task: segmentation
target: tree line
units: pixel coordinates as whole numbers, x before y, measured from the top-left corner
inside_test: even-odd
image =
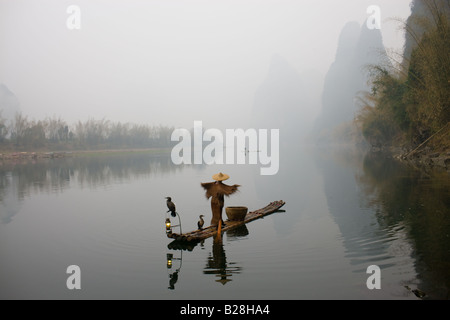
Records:
[[[405,145],[414,146],[421,143],[448,125],[450,121],[450,48],[450,2],[443,0],[417,0],[413,2],[417,8],[422,8],[419,13],[412,8],[412,14],[404,24],[404,28],[408,39],[412,39],[412,45],[400,55],[391,55],[392,59],[398,62],[395,66],[390,68],[382,65],[374,65],[369,67],[369,75],[371,86],[371,92],[359,97],[361,102],[361,109],[355,119],[367,141],[373,146],[382,147],[396,145]]]
[[[156,126],[141,124],[114,122],[103,119],[90,119],[86,121],[79,121],[74,124],[70,125],[64,120],[58,117],[48,118],[41,120],[30,120],[27,116],[17,112],[13,120],[8,121],[1,117],[1,109],[0,111],[0,148],[8,150],[31,150],[48,149],[71,150],[94,149],[152,148],[156,147],[161,148],[171,146],[171,134],[175,128],[160,125]]]

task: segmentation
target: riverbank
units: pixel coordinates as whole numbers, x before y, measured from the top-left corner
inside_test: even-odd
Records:
[[[442,131],[437,133],[412,150],[408,150],[407,152],[401,151],[397,148],[391,151],[393,151],[394,158],[408,163],[417,167],[435,167],[442,168],[450,172],[450,125],[447,125]]]
[[[416,153],[412,155],[404,154],[400,154],[394,155],[394,158],[412,165],[416,167],[424,167],[433,168],[435,167],[444,169],[450,173],[450,149],[442,152],[437,152],[429,148]]]
[[[10,162],[26,160],[51,159],[55,159],[75,157],[96,157],[116,155],[137,154],[149,154],[154,155],[163,154],[167,154],[171,150],[168,148],[149,148],[145,149],[116,149],[94,150],[61,151],[39,152],[0,152],[0,161],[5,162]]]

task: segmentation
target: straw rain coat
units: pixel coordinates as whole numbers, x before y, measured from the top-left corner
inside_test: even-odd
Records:
[[[224,196],[229,196],[234,193],[238,191],[238,187],[241,185],[236,185],[230,186],[225,184],[220,181],[214,181],[216,182],[202,183],[201,182],[201,186],[206,190],[206,195],[205,193],[207,199],[211,198],[211,202],[212,216],[211,225],[216,227],[219,223],[221,220],[223,225],[222,215],[222,211],[224,206]]]

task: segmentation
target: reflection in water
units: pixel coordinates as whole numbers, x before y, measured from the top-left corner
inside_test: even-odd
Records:
[[[346,151],[340,152],[316,154],[316,163],[323,173],[324,185],[324,189],[329,210],[337,224],[343,238],[343,243],[346,249],[346,256],[350,259],[350,263],[355,266],[359,267],[359,272],[364,272],[372,260],[381,258],[380,262],[388,263],[387,249],[389,245],[389,239],[385,238],[385,234],[373,220],[373,215],[368,211],[361,210],[361,199],[355,179],[355,173],[357,176],[362,174],[360,166],[361,161],[359,153],[353,153]],[[380,265],[381,269],[388,265]]]
[[[250,234],[249,233],[247,226],[244,224],[236,228],[226,231],[227,239],[229,241],[239,240],[240,239],[245,237]]]
[[[179,257],[174,257],[174,253],[167,253],[167,267],[169,274],[169,285],[168,289],[173,290],[175,289],[175,285],[178,280],[178,275],[180,271],[182,266],[182,261],[183,253],[181,250],[179,253]]]
[[[215,275],[218,279],[214,280],[224,285],[228,282],[233,280],[229,278],[234,274],[239,274],[243,270],[234,262],[227,262],[225,250],[221,238],[214,237],[212,252],[208,255],[206,266],[204,269],[203,273],[207,275]],[[182,263],[182,252],[186,250],[191,251],[196,247],[198,243],[190,243],[177,241],[175,240],[168,245],[168,248],[174,250],[179,250],[180,255],[175,258],[173,253],[167,253],[167,269],[172,272],[169,275],[169,289],[174,290],[175,288],[175,284],[178,280],[180,270]],[[234,229],[226,231],[228,241],[232,241],[240,239],[247,236],[249,232],[245,224]],[[199,243],[203,248],[205,239]],[[175,263],[178,263],[178,268],[174,267]]]
[[[450,181],[447,174],[439,172],[425,173],[407,168],[389,159],[372,155],[353,154],[345,150],[338,154],[327,151],[311,157],[307,150],[288,150],[280,160],[280,172],[275,176],[260,176],[258,168],[238,167],[235,173],[248,173],[246,187],[241,199],[259,207],[274,199],[285,199],[290,208],[287,213],[254,226],[258,229],[251,244],[242,239],[249,238],[246,227],[227,232],[223,244],[205,241],[205,250],[191,251],[200,244],[185,246],[172,242],[167,250],[172,256],[167,278],[154,270],[159,267],[154,261],[165,262],[160,250],[168,242],[163,230],[164,196],[172,195],[183,210],[183,223],[195,227],[199,214],[208,210],[208,202],[198,192],[198,182],[203,176],[201,166],[173,166],[168,155],[137,154],[45,160],[34,163],[0,164],[0,253],[2,264],[0,272],[0,296],[7,298],[74,298],[73,293],[64,289],[66,265],[74,263],[89,267],[89,290],[80,290],[81,298],[120,297],[147,298],[150,289],[153,297],[161,297],[170,288],[175,298],[190,299],[192,289],[202,280],[219,290],[209,291],[198,288],[199,298],[226,298],[232,287],[249,288],[234,292],[237,298],[306,298],[341,297],[345,298],[374,297],[366,288],[366,268],[374,263],[382,269],[382,289],[375,295],[382,298],[416,298],[412,290],[419,289],[427,294],[425,298],[447,298],[450,284],[450,252],[448,248],[450,237]],[[183,274],[181,266],[182,258],[189,262],[189,276]],[[150,286],[143,285],[142,276],[152,281]],[[235,280],[235,286],[215,284]],[[248,254],[247,244],[259,254]],[[243,262],[247,273],[245,277],[235,275],[243,272]],[[181,279],[185,290],[177,290]],[[216,174],[215,167],[208,171]]]
[[[13,178],[12,173],[8,173],[4,174],[0,174],[0,223],[6,224],[12,221],[12,217],[17,214],[20,210],[21,206],[21,202],[18,193],[13,191],[18,190],[18,180]]]
[[[386,276],[387,271],[402,275],[403,281],[396,285],[403,290],[400,294],[410,294],[408,288],[415,287],[427,293],[426,298],[437,299],[449,298],[450,278],[450,252],[447,247],[450,237],[450,180],[446,172],[425,173],[418,170],[414,170],[384,155],[370,153],[363,157],[357,153],[352,153],[346,150],[341,152],[326,152],[316,154],[316,162],[323,174],[325,193],[329,209],[340,230],[347,256],[354,267],[354,272],[363,273],[370,264],[378,264]]]
[[[233,280],[229,278],[234,274],[239,274],[242,268],[235,265],[238,263],[232,262],[227,262],[225,250],[222,241],[215,238],[213,242],[212,255],[210,254],[208,258],[206,267],[205,267],[203,272],[204,274],[213,275],[219,279],[214,280],[224,285],[228,282]]]
[[[198,243],[196,242],[187,242],[175,240],[168,244],[168,249],[175,250],[191,251],[196,247]]]
[[[152,155],[147,153],[125,154],[116,155],[75,157],[60,159],[44,159],[14,163],[0,163],[0,222],[4,224],[9,223],[14,215],[20,211],[20,204],[24,198],[32,193],[58,193],[70,188],[72,183],[77,183],[80,189],[89,188],[96,188],[110,184],[114,182],[119,183],[146,177],[156,174],[160,175],[178,170],[182,170],[182,166],[176,166],[171,162],[170,154]]]
[[[369,154],[365,157],[363,166],[364,175],[358,176],[357,181],[362,186],[367,199],[367,206],[375,209],[378,223],[385,228],[393,226],[403,226],[404,230],[414,249],[414,256],[416,260],[415,268],[421,281],[421,289],[427,293],[428,297],[439,299],[448,299],[450,291],[450,252],[448,245],[450,238],[450,180],[447,172],[438,170],[426,173],[422,171],[409,169],[399,163],[378,155]]]

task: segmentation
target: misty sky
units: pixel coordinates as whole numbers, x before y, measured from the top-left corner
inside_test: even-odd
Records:
[[[271,57],[275,54],[282,56],[300,73],[313,69],[318,71],[324,76],[334,59],[339,34],[346,22],[357,21],[362,25],[368,16],[366,10],[369,5],[379,5],[383,19],[381,29],[386,47],[400,49],[403,45],[403,35],[397,23],[386,21],[390,17],[408,18],[411,0],[299,0],[295,1],[273,0],[184,0],[138,1],[134,0],[0,0],[0,82],[6,85],[19,99],[22,112],[37,120],[49,116],[59,116],[70,122],[92,118],[126,122],[173,125],[177,127],[193,127],[193,120],[202,120],[206,127],[245,127],[252,108],[255,91],[267,75]],[[69,5],[78,5],[81,10],[81,30],[70,30],[65,26],[69,15],[65,12]]]

